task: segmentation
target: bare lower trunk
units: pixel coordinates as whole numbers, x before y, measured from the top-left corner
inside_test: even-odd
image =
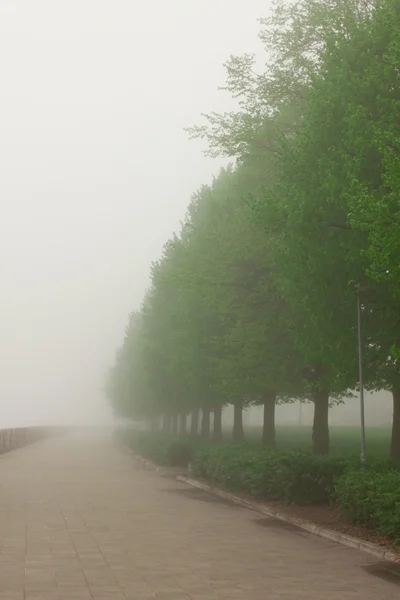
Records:
[[[400,460],[400,388],[395,388],[392,390],[393,402],[393,410],[392,431],[390,453],[390,457],[396,460]]]
[[[204,440],[208,440],[210,436],[210,409],[207,407],[203,407],[205,408],[202,408],[201,431],[201,436]]]
[[[194,409],[191,415],[191,435],[198,435],[199,423],[199,413],[200,413],[199,409]]]
[[[276,392],[267,392],[264,398],[263,426],[262,439],[262,443],[267,446],[272,447],[276,446],[275,414],[276,398]]]
[[[325,390],[317,390],[313,393],[314,409],[314,416],[312,436],[312,450],[314,454],[325,455],[329,453],[329,425],[328,421],[329,413],[329,391]]]
[[[214,442],[220,442],[222,439],[222,405],[217,405],[214,410],[213,434],[212,438]]]
[[[183,413],[180,415],[179,424],[179,434],[182,436],[186,435],[187,431],[187,415]]]
[[[172,424],[171,431],[172,435],[177,435],[178,433],[178,415],[176,414],[175,413],[172,417]]]
[[[243,409],[242,400],[237,400],[233,402],[234,412],[233,434],[232,438],[235,443],[239,443],[244,441],[243,415]]]

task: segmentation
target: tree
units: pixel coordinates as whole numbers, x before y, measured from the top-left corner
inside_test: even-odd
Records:
[[[273,246],[280,271],[282,290],[286,290],[286,299],[299,307],[306,326],[304,331],[296,327],[303,353],[323,365],[323,378],[338,390],[356,383],[355,284],[362,289],[363,325],[367,362],[366,366],[367,384],[373,389],[387,387],[397,390],[398,384],[398,365],[390,356],[390,348],[398,340],[398,301],[384,281],[387,277],[378,277],[378,284],[367,277],[372,273],[368,261],[368,238],[364,227],[355,228],[354,214],[350,219],[351,208],[364,202],[362,194],[357,196],[361,185],[375,194],[382,195],[382,183],[385,179],[385,162],[379,154],[375,139],[376,128],[385,117],[378,109],[388,89],[392,93],[393,86],[381,81],[382,58],[392,42],[390,33],[395,16],[390,2],[373,12],[361,22],[355,17],[348,21],[346,31],[331,33],[327,40],[326,49],[321,58],[320,71],[310,87],[307,113],[304,117],[302,131],[288,144],[281,156],[281,181],[279,189],[268,193],[257,209],[264,210],[264,220],[276,235]],[[392,450],[394,456],[400,425],[396,425],[399,412],[395,405]]]
[[[274,405],[299,397],[314,401],[313,451],[321,454],[329,450],[328,404],[338,401],[358,384],[356,296],[361,297],[366,381],[369,389],[392,389],[394,402],[392,457],[400,457],[399,303],[398,176],[398,118],[399,0],[389,0],[376,4],[352,0],[278,2],[270,19],[263,20],[262,38],[269,57],[264,73],[254,74],[254,56],[232,57],[227,64],[227,91],[240,100],[238,112],[208,115],[208,126],[191,129],[191,135],[208,139],[210,151],[236,157],[236,165],[221,171],[210,186],[204,186],[193,197],[180,232],[166,244],[161,258],[152,268],[152,284],[139,313],[131,321],[110,378],[109,391],[118,412],[143,418],[161,414],[176,432],[179,415],[181,432],[185,432],[187,415],[192,414],[193,431],[197,431],[197,419],[201,409],[203,437],[210,436],[210,414],[214,414],[214,440],[221,439],[221,412],[226,403],[234,404],[234,440],[243,439],[242,410],[250,404],[264,404],[263,442],[275,445]]]
[[[187,128],[189,135],[195,139],[202,139],[208,142],[207,154],[214,156],[222,155],[240,158],[256,147],[263,155],[278,152],[271,140],[269,135],[259,135],[266,127],[275,128],[275,132],[284,135],[289,131],[296,132],[301,126],[303,116],[307,109],[309,84],[320,71],[321,58],[329,34],[346,34],[349,24],[355,20],[362,22],[370,14],[376,2],[368,0],[276,0],[271,15],[260,20],[262,28],[259,35],[263,45],[266,58],[265,69],[258,73],[256,55],[231,56],[225,64],[226,82],[221,89],[238,101],[238,110],[229,112],[203,114],[206,124]]]
[[[303,374],[315,402],[314,447],[315,452],[326,452],[328,448],[328,416],[329,390],[338,393],[354,378],[354,360],[348,370],[352,375],[343,377],[332,369],[326,336],[321,336],[312,318],[312,309],[302,310],[302,303],[307,297],[307,291],[299,288],[291,263],[293,256],[298,269],[303,263],[295,253],[302,234],[302,226],[294,228],[286,222],[279,234],[272,229],[268,219],[278,219],[282,225],[286,212],[276,187],[276,172],[285,181],[292,146],[303,132],[303,123],[309,109],[309,92],[312,81],[321,72],[321,63],[328,36],[346,36],[350,25],[368,20],[372,5],[363,1],[353,2],[338,0],[333,2],[322,0],[311,2],[305,1],[297,2],[278,2],[270,18],[262,20],[263,29],[260,35],[269,57],[265,72],[259,75],[254,72],[255,60],[253,56],[233,57],[226,63],[227,75],[226,91],[239,100],[238,112],[205,115],[208,125],[189,129],[190,136],[208,139],[210,153],[236,156],[241,162],[257,150],[259,158],[273,178],[266,182],[272,210],[265,220],[265,207],[260,211],[260,202],[253,198],[253,211],[258,221],[267,226],[269,251],[275,262],[272,270],[280,293],[293,311],[291,327],[297,338],[297,351],[306,358]],[[286,235],[291,232],[294,253],[291,259],[285,247]],[[317,336],[303,334],[310,332],[310,324],[314,326],[313,333]],[[330,311],[329,301],[322,309]],[[345,348],[346,342],[344,337],[340,342]],[[311,317],[311,322],[305,321],[305,316]],[[303,223],[307,229],[307,218]]]

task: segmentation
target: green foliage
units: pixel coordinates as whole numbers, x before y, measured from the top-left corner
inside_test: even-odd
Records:
[[[287,504],[302,505],[335,504],[345,519],[355,524],[364,525],[400,543],[400,462],[380,457],[370,459],[367,466],[360,466],[358,457],[350,454],[327,457],[315,456],[306,452],[273,450],[257,445],[233,445],[229,444],[205,445],[191,437],[179,438],[169,435],[127,429],[120,434],[122,441],[136,453],[160,465],[187,468],[190,462],[192,475],[232,492],[251,496],[265,501],[281,501]]]
[[[193,439],[184,439],[172,437],[168,435],[158,433],[142,432],[130,432],[124,436],[123,440],[125,444],[140,455],[153,461],[157,464],[174,467],[187,467],[192,458],[196,443]]]
[[[320,72],[321,57],[325,48],[328,35],[340,36],[345,35],[351,22],[356,18],[361,21],[369,14],[373,3],[368,0],[307,0],[275,0],[272,12],[268,17],[260,19],[262,28],[259,35],[267,58],[263,72],[258,70],[256,56],[247,53],[241,56],[231,56],[225,64],[226,80],[222,89],[238,101],[238,110],[222,113],[213,112],[202,115],[206,124],[187,128],[191,137],[207,140],[208,144],[207,154],[214,156],[222,155],[243,158],[250,150],[256,148],[266,158],[281,152],[277,140],[296,133],[300,127],[302,115],[307,111],[308,90],[311,82]],[[265,134],[260,137],[260,130]]]
[[[208,480],[230,491],[246,493],[265,500],[281,500],[288,504],[309,505],[324,503],[329,501],[333,492],[335,478],[351,467],[356,461],[350,458],[342,457],[318,457],[310,454],[297,452],[282,452],[249,446],[227,446],[218,447],[205,447],[195,453],[192,462],[193,473],[197,476]]]
[[[363,525],[376,530],[400,543],[400,470],[383,469],[378,471],[374,469],[363,469],[347,473],[337,479],[335,483],[335,499],[344,516],[353,523]]]
[[[313,452],[322,455],[329,451],[328,408],[358,386],[356,298],[361,298],[365,379],[367,389],[393,389],[394,398],[400,398],[400,367],[399,272],[400,257],[399,226],[400,145],[398,131],[400,100],[398,69],[400,54],[400,0],[286,0],[277,0],[269,17],[261,20],[260,36],[268,59],[262,72],[257,74],[255,56],[231,57],[226,64],[227,80],[224,89],[240,102],[236,112],[206,115],[207,124],[190,130],[192,136],[207,139],[210,152],[235,157],[235,164],[223,169],[210,185],[202,186],[191,200],[181,230],[166,243],[161,258],[152,267],[151,284],[141,308],[131,316],[123,344],[110,375],[107,388],[115,413],[136,419],[164,418],[166,423],[202,410],[205,436],[208,432],[208,415],[214,411],[217,419],[226,403],[235,405],[235,430],[241,438],[241,410],[252,404],[265,405],[264,442],[275,444],[274,403],[301,398],[314,402]],[[394,410],[392,457],[400,457],[400,410]]]
[[[140,310],[133,312],[106,387],[116,414],[139,420],[163,419],[165,433],[136,434],[127,441],[138,452],[161,464],[185,466],[192,460],[194,474],[228,489],[264,499],[299,504],[319,504],[334,499],[350,521],[364,524],[400,542],[400,475],[396,463],[376,459],[362,470],[351,456],[317,456],[293,450],[279,451],[251,445],[198,446],[198,439],[165,435],[179,416],[184,424],[188,415],[203,411],[203,433],[208,434],[208,416],[214,411],[217,430],[222,407],[231,402],[235,408],[235,432],[241,434],[241,410],[251,404],[265,404],[264,442],[275,444],[274,402],[289,402],[297,398],[314,402],[313,452],[327,453],[329,445],[328,408],[358,386],[356,298],[360,297],[366,386],[369,390],[386,389],[393,391],[394,405],[391,456],[400,459],[400,208],[400,140],[398,130],[400,114],[400,89],[398,82],[400,55],[400,0],[277,0],[269,17],[261,20],[260,36],[267,58],[263,72],[257,73],[255,56],[231,57],[226,64],[227,81],[223,89],[239,102],[237,111],[205,115],[207,124],[189,130],[191,136],[208,140],[208,153],[234,157],[235,162],[193,196],[180,231],[166,243],[162,256],[152,267],[151,284]],[[353,444],[342,443],[342,453]]]
[[[223,447],[203,448],[194,455],[192,462],[192,471],[195,476],[206,479],[231,491],[248,493],[257,497],[267,499],[281,499],[284,494],[284,487],[283,478],[279,476],[279,467],[274,461],[274,451],[266,449],[262,451],[253,447],[228,445]],[[268,470],[268,476],[265,475]]]
[[[287,458],[290,471],[290,478],[288,481],[286,489],[286,502],[300,505],[311,504],[318,504],[327,502],[331,499],[334,489],[334,483],[335,479],[359,461],[359,458],[341,457],[327,457],[308,455],[298,453],[292,455]]]

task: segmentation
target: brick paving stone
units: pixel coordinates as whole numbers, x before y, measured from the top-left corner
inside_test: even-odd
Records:
[[[285,530],[275,522],[266,526],[265,519],[252,512],[190,488],[146,467],[129,453],[116,445],[109,433],[91,431],[38,443],[0,457],[0,600],[322,600],[393,600],[399,597],[400,586],[367,573],[365,567],[377,561],[372,557],[300,531]]]

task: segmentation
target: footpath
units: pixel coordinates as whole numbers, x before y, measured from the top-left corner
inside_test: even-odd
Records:
[[[91,432],[46,440],[0,456],[0,600],[325,600],[393,600],[400,597],[400,578],[383,575],[374,557],[307,533],[213,496],[146,467],[114,442],[111,436]]]

